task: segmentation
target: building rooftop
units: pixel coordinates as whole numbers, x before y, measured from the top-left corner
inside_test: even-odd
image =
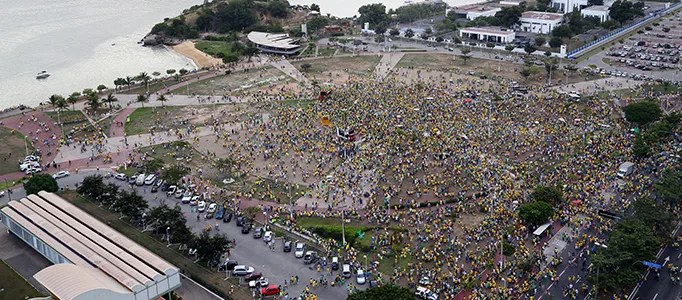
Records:
[[[564,15],[559,13],[537,12],[539,11],[527,11],[522,14],[521,18],[531,19],[542,20],[550,20],[554,21],[562,19]]]
[[[47,268],[36,274],[35,278],[51,292],[65,294],[79,292],[68,287],[75,280],[73,276],[80,276],[84,286],[80,292],[100,290],[116,294],[123,294],[123,290],[133,294],[144,293],[152,296],[163,294],[179,286],[179,269],[167,262],[55,194],[40,191],[37,195],[29,195],[21,200],[9,202],[7,206],[0,209],[0,215],[2,222],[15,232],[20,229],[25,237],[30,233],[65,258],[64,262],[76,268],[62,266],[61,259],[59,264]],[[65,273],[64,278],[56,276],[60,273]],[[16,223],[20,228],[10,227],[10,221],[13,227]],[[62,299],[72,299],[70,296]]]
[[[595,5],[597,6],[592,6],[584,8],[580,11],[592,11],[607,12],[609,11],[609,7],[604,5]]]
[[[277,34],[261,32],[253,31],[246,36],[252,42],[259,45],[273,48],[284,49],[288,50],[293,49],[299,48],[298,40],[291,39],[287,34]]]
[[[456,7],[454,8],[455,12],[459,13],[474,12],[485,12],[495,10],[500,8],[495,6],[491,6],[483,4],[470,4],[472,5],[467,5]]]
[[[507,35],[514,34],[514,31],[508,30],[503,30],[499,27],[467,27],[460,30],[465,31],[471,33],[484,33],[488,34]]]

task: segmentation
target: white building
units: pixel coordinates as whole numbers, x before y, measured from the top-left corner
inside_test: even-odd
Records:
[[[563,20],[563,14],[557,13],[553,13],[533,11],[524,12],[519,20],[521,24],[520,29],[525,32],[532,32],[542,34],[549,34],[556,27],[562,24]]]
[[[250,41],[255,44],[259,50],[265,53],[271,53],[283,55],[292,55],[297,53],[302,48],[299,44],[299,40],[290,38],[287,34],[279,34],[251,31],[247,36]]]
[[[499,2],[499,5],[505,7],[515,6],[519,6],[521,2],[520,0],[503,0]]]
[[[497,12],[501,11],[501,7],[492,6],[477,4],[473,4],[471,5],[467,5],[455,8],[454,10],[458,18],[465,18],[469,20],[474,20],[479,17],[486,16],[484,17],[490,16],[494,16]]]
[[[600,5],[602,6],[592,6],[584,8],[581,11],[581,15],[584,17],[598,17],[600,20],[600,22],[604,22],[610,19],[609,14],[609,7],[604,5]]]
[[[511,43],[515,38],[515,32],[510,30],[509,31],[500,29],[496,27],[470,27],[466,28],[460,29],[460,38],[463,40],[476,40],[485,42],[502,43]]]
[[[572,12],[574,8],[578,8],[580,10],[583,8],[588,6],[588,1],[586,0],[552,0],[550,4],[551,7],[556,8],[558,12],[567,13]]]

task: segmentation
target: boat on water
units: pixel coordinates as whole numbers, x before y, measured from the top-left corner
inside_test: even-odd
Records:
[[[42,71],[38,73],[37,72],[36,79],[43,79],[48,77],[52,74],[50,74],[46,71]]]

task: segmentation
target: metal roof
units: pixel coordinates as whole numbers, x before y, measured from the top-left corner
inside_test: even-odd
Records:
[[[256,44],[263,46],[288,50],[298,48],[301,46],[297,44],[297,40],[292,39],[286,34],[278,34],[253,31],[246,36],[250,41]]]
[[[132,293],[112,279],[97,269],[78,266],[71,264],[57,264],[46,268],[34,275],[34,278],[44,286],[58,299],[99,299],[118,299],[122,300],[135,299]]]

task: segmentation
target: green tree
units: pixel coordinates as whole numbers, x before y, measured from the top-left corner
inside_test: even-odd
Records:
[[[168,167],[162,171],[161,176],[161,178],[170,184],[175,184],[184,176],[188,174],[189,174],[189,169],[186,167],[178,165],[174,165],[169,167]]]
[[[536,186],[532,194],[531,195],[534,200],[548,203],[554,205],[561,203],[563,197],[563,193],[559,186],[551,187],[539,185],[540,186]]]
[[[682,171],[669,168],[665,169],[659,181],[654,184],[654,190],[659,197],[671,205],[675,207],[682,203]]]
[[[161,73],[157,71],[153,71],[155,72],[152,72],[152,76],[157,77],[161,75]]]
[[[143,109],[144,107],[144,103],[149,101],[148,97],[147,96],[143,94],[140,94],[135,98],[135,102],[140,103],[141,103],[142,107]]]
[[[510,28],[514,26],[519,23],[519,20],[523,12],[523,8],[516,6],[511,6],[509,7],[503,7],[500,11],[495,14],[495,18],[499,21],[499,25],[504,26]]]
[[[164,161],[158,158],[155,158],[151,159],[146,159],[142,164],[142,170],[148,174],[156,173],[155,172],[160,169],[164,166]]]
[[[622,108],[625,113],[625,117],[629,122],[636,123],[640,125],[645,125],[651,122],[656,121],[660,119],[662,114],[661,110],[658,104],[654,102],[648,101],[638,102],[632,103]]]
[[[228,2],[222,2],[217,5],[215,16],[219,32],[224,33],[232,31],[241,31],[257,23],[258,19],[253,8],[253,1],[243,0],[233,0]]]
[[[563,41],[560,37],[554,36],[552,36],[549,41],[549,43],[550,47],[555,48],[557,48],[563,45]]]
[[[269,10],[271,16],[278,18],[284,18],[287,16],[288,12],[288,4],[282,1],[276,0],[274,1],[269,1],[268,4],[268,12]]]
[[[189,72],[189,71],[183,68],[178,71],[180,74],[180,75],[184,75]]]
[[[471,50],[467,48],[463,48],[461,51],[461,55],[462,53],[461,57],[465,65],[467,61],[467,60],[471,58],[472,57],[468,54],[472,51]]]
[[[609,15],[612,19],[617,21],[622,24],[637,17],[644,16],[644,2],[640,1],[634,2],[627,0],[616,0],[611,6],[609,10]]]
[[[59,189],[57,182],[51,175],[47,174],[33,174],[24,184],[24,188],[27,195],[36,194],[41,191],[52,192],[57,192]]]
[[[63,100],[63,96],[55,94],[52,94],[48,99],[48,101],[53,107],[54,110],[56,107],[57,102],[59,102],[62,98]]]
[[[374,41],[377,43],[381,43],[385,42],[385,37],[382,35],[376,35]]]
[[[92,92],[87,94],[86,95],[86,103],[92,112],[96,112],[97,109],[101,107],[101,102],[99,98],[96,93]]]
[[[520,206],[518,210],[518,215],[519,219],[529,225],[534,226],[540,225],[545,223],[554,215],[554,211],[552,207],[549,203],[541,201],[534,201],[536,202],[527,203]]]
[[[315,11],[320,12],[320,6],[314,3],[312,5],[311,3],[310,9],[311,11]]]
[[[157,97],[157,101],[161,102],[163,107],[165,107],[165,102],[168,101],[168,100],[164,94],[162,94]]]
[[[392,284],[389,284],[370,288],[363,291],[356,292],[348,296],[347,300],[394,300],[398,299],[403,300],[417,300],[416,295],[409,289],[401,287]]]
[[[649,146],[644,138],[642,133],[636,133],[635,136],[633,143],[632,149],[632,153],[634,157],[641,158],[645,158],[650,156],[651,154],[651,147]]]
[[[374,28],[375,26],[388,20],[388,16],[386,12],[386,8],[384,4],[378,3],[370,4],[361,6],[358,10],[360,16],[358,19],[358,23],[362,24],[366,22],[370,23],[370,28]]]
[[[57,109],[60,111],[64,110],[68,105],[65,99],[63,98],[62,98],[58,100],[56,104]]]
[[[142,197],[134,190],[131,192],[124,190],[122,190],[113,206],[114,211],[119,212],[123,216],[131,218],[137,218],[141,216],[143,212],[147,210],[148,204],[146,200]]]
[[[571,38],[573,35],[573,33],[568,25],[561,25],[556,27],[552,30],[552,36],[558,37],[561,38]]]
[[[88,175],[90,176],[85,176],[82,182],[77,189],[78,193],[92,200],[95,200],[97,196],[101,193],[104,188],[103,176],[99,175]]]
[[[611,30],[616,29],[620,27],[620,23],[617,21],[611,19],[601,23],[601,26],[606,29]]]
[[[391,28],[391,30],[389,32],[390,35],[393,36],[398,36],[400,33],[399,29],[395,28]]]
[[[546,39],[542,36],[537,36],[535,39],[535,45],[539,46],[537,47],[542,47],[546,43]]]
[[[145,72],[141,72],[138,76],[137,74],[137,79],[142,82],[146,90],[148,91],[149,81],[150,83],[151,77]]]
[[[529,44],[524,47],[524,51],[528,54],[531,54],[537,50],[533,45],[532,45]]]
[[[114,96],[113,93],[109,93],[106,98],[102,98],[102,102],[107,103],[109,108],[111,108],[112,103],[118,101],[117,97]]]
[[[172,75],[176,73],[176,70],[174,69],[170,69],[166,70],[166,72],[168,75]]]
[[[204,261],[207,263],[217,258],[221,255],[227,250],[229,245],[229,241],[224,234],[218,234],[211,236],[208,232],[204,231],[197,237],[192,242],[190,247],[197,250],[197,257],[199,261]]]
[[[516,48],[512,45],[507,45],[506,47],[505,45],[505,50],[509,52],[511,55],[512,51]]]
[[[327,17],[321,16],[314,16],[307,24],[307,28],[311,34],[314,33],[323,28],[329,24],[329,20]]]
[[[441,36],[437,36],[435,40],[437,41],[435,42],[442,43],[444,40],[445,39]],[[494,48],[494,44],[493,42],[493,46]]]
[[[78,101],[80,94],[79,92],[75,92],[73,93],[67,97],[67,102],[71,104],[72,105],[72,109],[75,110],[75,105]]]
[[[410,38],[412,38],[414,35],[415,34],[413,30],[411,29],[407,29],[405,32],[405,37]]]

